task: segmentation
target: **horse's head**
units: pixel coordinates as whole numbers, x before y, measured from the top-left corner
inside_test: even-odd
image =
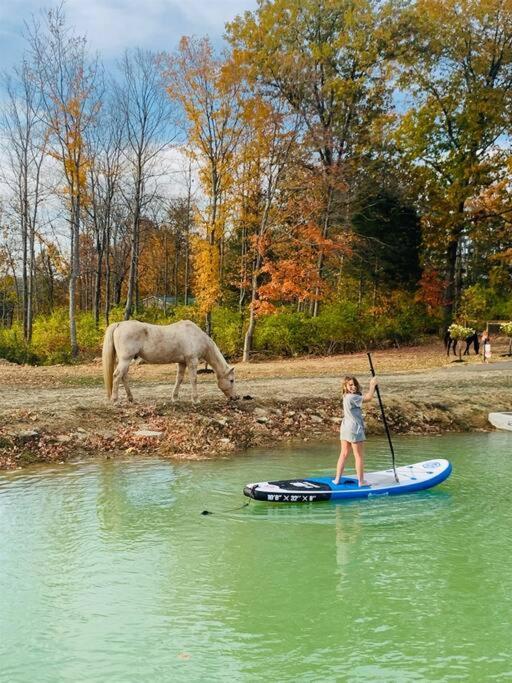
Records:
[[[218,375],[217,379],[218,387],[226,396],[229,399],[235,400],[238,399],[238,395],[236,393],[235,385],[234,368],[230,367],[224,375]]]

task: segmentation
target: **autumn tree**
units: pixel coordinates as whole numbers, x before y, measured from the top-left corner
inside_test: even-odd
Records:
[[[172,108],[163,83],[161,66],[162,56],[138,48],[126,51],[120,65],[122,79],[117,86],[117,103],[124,119],[125,133],[125,156],[131,177],[131,183],[127,192],[131,229],[131,251],[126,302],[124,315],[125,319],[130,319],[136,299],[139,265],[141,219],[145,210],[155,195],[158,178],[163,174],[162,159],[162,152],[167,149],[174,138],[174,134],[171,129],[172,117]]]
[[[86,39],[71,32],[66,25],[63,9],[61,5],[55,10],[49,11],[45,17],[43,27],[34,21],[28,36],[33,73],[32,77],[36,80],[41,96],[40,112],[48,132],[48,154],[58,162],[64,181],[62,194],[67,208],[70,246],[69,293],[69,316],[71,351],[74,358],[78,353],[75,312],[76,288],[80,270],[80,231],[84,207],[88,199],[86,178],[89,164],[85,144],[85,135],[99,111],[99,95],[95,89],[96,83],[97,63],[89,61],[86,50]]]
[[[468,216],[468,202],[501,174],[505,159],[499,140],[509,129],[512,88],[512,3],[501,0],[416,0],[402,15],[403,37],[400,44],[401,84],[412,97],[413,107],[404,114],[397,137],[402,156],[417,168],[419,201],[423,215],[426,246],[443,253],[446,283],[444,301],[445,319],[448,324],[460,299],[462,285],[464,250],[467,241],[473,239],[473,226]]]
[[[234,65],[225,57],[216,55],[209,40],[183,37],[177,52],[169,60],[167,72],[167,86],[170,97],[179,103],[184,113],[184,122],[188,137],[188,151],[198,168],[200,181],[205,198],[205,206],[198,214],[198,227],[202,234],[194,236],[193,242],[195,278],[195,290],[199,306],[206,317],[207,334],[211,334],[211,310],[221,295],[223,241],[230,210],[230,194],[232,190],[234,173],[234,155],[243,127],[243,83]]]
[[[245,64],[265,92],[281,99],[299,116],[302,124],[302,143],[315,154],[319,166],[317,174],[323,179],[324,195],[317,222],[322,225],[322,239],[328,239],[334,224],[341,225],[340,214],[348,224],[350,200],[350,178],[363,152],[372,142],[387,104],[387,62],[383,57],[386,34],[386,12],[379,9],[379,3],[368,0],[347,1],[331,0],[282,0],[262,3],[255,12],[247,12],[229,25],[228,34],[234,49],[235,58]],[[324,269],[325,255],[321,248],[318,253],[317,270],[320,282]],[[315,297],[312,307],[313,314],[317,314],[319,297]]]
[[[32,326],[34,310],[34,294],[35,236],[40,216],[40,209],[46,193],[42,178],[43,165],[46,153],[47,137],[47,129],[40,116],[41,95],[33,76],[31,66],[23,59],[21,67],[15,68],[13,74],[5,77],[5,87],[7,98],[0,118],[2,133],[4,159],[7,163],[2,172],[3,180],[11,191],[11,206],[14,216],[14,224],[21,241],[22,317],[24,339],[29,342],[32,336]]]
[[[322,253],[326,262],[332,264],[344,259],[352,253],[352,235],[340,235],[339,226],[333,225],[335,234],[331,237],[324,237],[324,225],[319,219],[325,196],[323,178],[313,177],[315,172],[299,165],[287,169],[287,177],[285,181],[286,192],[279,208],[279,219],[270,239],[259,241],[262,252],[262,273],[266,276],[258,289],[259,302],[258,311],[263,312],[275,310],[274,304],[293,303],[298,311],[311,310],[311,304],[319,303],[332,291],[332,287],[318,270],[318,254]]]
[[[262,267],[264,262],[266,247],[272,240],[272,234],[281,220],[280,209],[286,193],[285,182],[287,169],[297,157],[296,141],[297,133],[297,117],[289,117],[278,104],[274,106],[263,98],[256,96],[247,102],[244,114],[245,128],[237,154],[237,171],[239,226],[242,232],[241,278],[248,283],[249,297],[249,319],[244,339],[243,360],[249,361],[252,348],[259,300],[259,289],[262,282]]]
[[[95,254],[94,277],[94,291],[92,297],[92,307],[96,326],[99,325],[102,289],[104,289],[104,313],[105,325],[109,324],[110,308],[112,304],[112,268],[111,249],[114,226],[124,211],[121,189],[124,169],[124,159],[125,119],[117,104],[117,99],[110,94],[104,101],[101,117],[88,132],[87,139],[88,157],[90,161],[87,178],[89,202],[86,207],[88,219],[86,225],[92,236]]]

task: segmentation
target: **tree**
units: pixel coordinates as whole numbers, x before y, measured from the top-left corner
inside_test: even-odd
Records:
[[[252,77],[265,93],[281,99],[299,116],[302,124],[302,142],[315,154],[320,165],[317,174],[323,181],[323,200],[317,221],[322,227],[322,239],[329,239],[333,225],[348,224],[351,178],[363,153],[373,141],[387,102],[386,61],[383,57],[386,33],[386,16],[379,9],[379,3],[368,0],[278,0],[261,3],[255,13],[247,12],[228,25],[228,35],[233,46],[235,59],[246,65]],[[319,248],[317,259],[318,282],[323,277],[325,253]],[[317,315],[319,296],[312,302],[312,313]]]
[[[199,40],[185,37],[180,42],[178,52],[169,59],[167,73],[168,92],[171,98],[180,104],[185,115],[185,125],[188,136],[188,152],[199,167],[199,177],[206,200],[206,207],[199,214],[197,223],[203,235],[195,235],[193,240],[196,295],[201,311],[206,315],[206,332],[211,335],[211,310],[220,297],[223,265],[222,250],[225,228],[230,212],[230,193],[232,189],[234,173],[234,155],[242,132],[244,106],[242,81],[235,65],[226,58],[216,56],[208,39]]]
[[[241,194],[241,220],[244,231],[244,264],[248,263],[248,271],[245,275],[249,283],[250,294],[249,311],[249,320],[244,339],[243,362],[249,362],[255,329],[263,262],[265,255],[265,246],[269,240],[271,232],[280,218],[278,203],[283,200],[286,172],[294,156],[297,132],[296,120],[287,118],[284,112],[256,96],[250,102],[246,108],[245,120],[247,124],[239,155],[242,172],[240,180],[245,192]]]
[[[99,112],[99,96],[95,89],[97,66],[96,62],[89,62],[86,51],[86,38],[74,35],[66,26],[63,9],[61,5],[55,10],[49,11],[45,17],[43,30],[35,21],[28,34],[33,70],[32,77],[36,80],[41,96],[41,112],[48,134],[48,154],[58,162],[64,179],[63,197],[67,208],[70,240],[69,304],[70,339],[72,356],[76,357],[78,353],[75,312],[76,287],[80,272],[80,228],[84,207],[87,201],[87,171],[90,162],[86,155],[85,134]]]
[[[93,313],[96,326],[99,326],[103,271],[105,281],[104,314],[105,323],[108,327],[111,302],[111,250],[113,226],[121,210],[121,185],[123,170],[123,145],[125,134],[125,120],[117,105],[116,99],[110,94],[103,106],[102,116],[90,130],[87,139],[88,156],[91,161],[88,174],[88,194],[90,201],[87,206],[88,224],[91,228],[96,256],[93,302]]]
[[[373,195],[367,192],[362,205],[352,218],[352,224],[356,233],[360,238],[358,246],[353,249],[364,266],[361,270],[369,274],[374,287],[381,285],[388,288],[404,287],[410,290],[414,289],[420,279],[421,273],[419,257],[421,241],[421,230],[419,218],[414,208],[401,202],[398,197],[386,192]]]
[[[472,225],[468,217],[468,202],[504,171],[505,155],[498,141],[509,127],[512,90],[512,4],[502,0],[416,0],[403,15],[403,37],[400,43],[401,83],[413,98],[414,107],[403,116],[397,138],[404,157],[417,167],[419,194],[424,213],[424,232],[427,245],[443,253],[446,283],[444,305],[446,323],[450,320],[459,302],[462,287],[464,251],[467,242],[472,239]]]
[[[156,192],[156,178],[163,174],[161,154],[175,138],[170,129],[172,111],[169,99],[166,95],[162,75],[161,66],[162,56],[138,48],[133,50],[127,50],[120,65],[122,80],[117,87],[117,102],[124,119],[126,136],[125,153],[131,176],[130,194],[127,198],[130,212],[131,234],[131,248],[127,295],[124,315],[125,319],[130,319],[136,299],[140,242],[140,230],[143,213]]]
[[[12,204],[21,241],[22,303],[23,334],[26,341],[30,342],[32,335],[35,253],[35,236],[38,223],[40,206],[44,197],[44,191],[41,175],[46,152],[47,130],[40,117],[41,95],[33,78],[31,66],[24,60],[20,68],[15,68],[13,76],[5,76],[5,84],[7,99],[1,118],[5,157],[8,161],[8,171],[2,175],[13,194]]]

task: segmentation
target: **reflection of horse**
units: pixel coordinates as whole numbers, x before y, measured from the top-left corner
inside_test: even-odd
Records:
[[[108,398],[115,402],[118,398],[119,382],[123,382],[129,401],[133,401],[133,397],[127,381],[127,375],[130,362],[135,358],[142,358],[145,362],[159,364],[178,363],[178,370],[172,398],[177,399],[186,368],[188,368],[192,391],[193,402],[197,402],[197,368],[199,360],[205,360],[216,372],[218,388],[229,398],[236,398],[234,379],[234,368],[229,367],[214,341],[193,322],[185,320],[165,326],[148,324],[133,320],[110,324],[105,333],[102,356],[104,379]],[[114,372],[114,362],[117,355],[117,366]]]
[[[475,354],[478,354],[480,345],[477,332],[474,333],[474,334],[467,336],[465,340],[466,344],[466,347],[462,355],[469,355],[469,350],[471,345],[473,345]],[[444,338],[444,344],[447,351],[447,355],[448,357],[451,349],[453,350],[453,354],[457,356],[456,349],[458,340],[451,337],[449,331],[446,331]]]

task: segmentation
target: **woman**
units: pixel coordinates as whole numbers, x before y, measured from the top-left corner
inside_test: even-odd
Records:
[[[343,383],[343,402],[344,416],[341,423],[340,430],[341,451],[337,464],[336,474],[333,484],[338,485],[341,479],[346,461],[351,448],[354,454],[356,471],[360,487],[369,485],[364,479],[364,451],[365,427],[361,407],[363,402],[372,401],[378,382],[376,376],[371,379],[368,393],[363,396],[358,380],[352,376],[345,376]]]

